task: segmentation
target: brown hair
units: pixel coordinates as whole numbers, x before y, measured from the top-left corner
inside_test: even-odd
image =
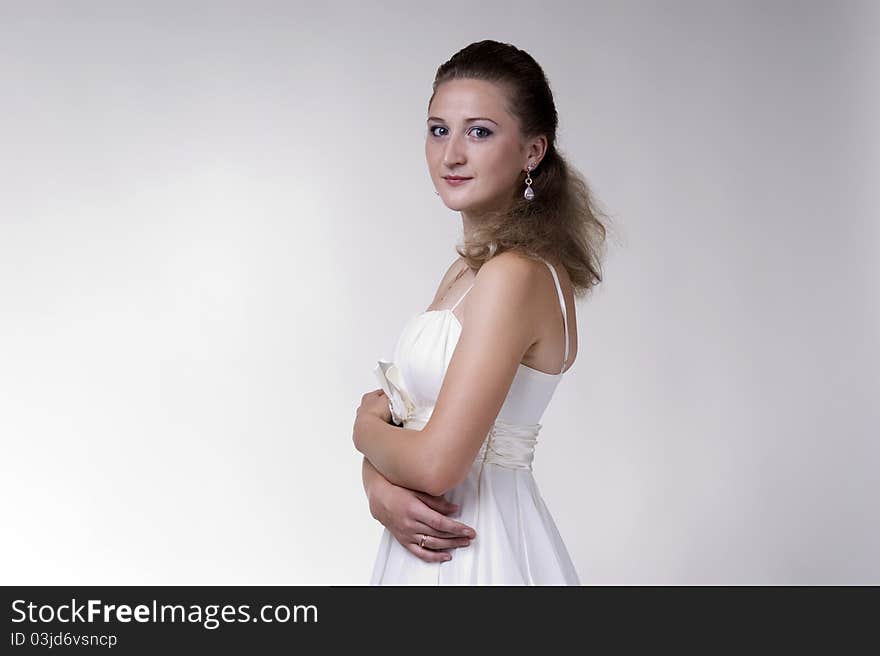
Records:
[[[482,216],[470,239],[455,248],[473,271],[494,256],[507,250],[515,250],[533,257],[554,256],[567,270],[577,297],[583,297],[602,280],[601,260],[605,250],[606,227],[600,217],[607,222],[608,217],[598,209],[588,184],[581,174],[568,163],[556,147],[557,112],[548,81],[540,65],[526,52],[510,44],[485,39],[465,46],[437,69],[428,108],[442,82],[455,79],[480,79],[498,84],[506,94],[506,109],[518,120],[521,135],[525,140],[544,134],[547,139],[547,148],[543,158],[531,174],[534,200],[524,198],[526,172],[522,172],[518,186],[512,189],[508,206]]]

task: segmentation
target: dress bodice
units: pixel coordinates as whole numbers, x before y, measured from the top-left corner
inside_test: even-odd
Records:
[[[420,428],[428,421],[439,396],[446,372],[461,334],[462,326],[453,311],[474,285],[470,286],[451,308],[425,311],[417,314],[407,321],[394,347],[393,362],[381,361],[374,371],[388,396],[395,422],[408,427]],[[509,432],[522,432],[523,427],[529,427],[536,435],[542,417],[563,374],[569,351],[569,333],[566,307],[557,272],[550,263],[542,259],[552,273],[562,314],[565,333],[565,351],[562,368],[558,373],[547,373],[520,363],[495,423],[502,433],[505,426]]]
[[[393,358],[400,371],[403,382],[420,415],[427,419],[439,395],[444,378],[461,333],[462,327],[456,315],[449,309],[424,312],[414,316],[406,324],[395,346]],[[563,374],[549,374],[520,363],[498,416],[499,420],[517,424],[535,424],[539,423]]]

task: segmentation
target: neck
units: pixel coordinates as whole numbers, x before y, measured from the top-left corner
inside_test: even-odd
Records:
[[[478,224],[478,218],[471,212],[462,211],[461,214],[463,230],[463,234],[465,242],[469,242],[473,233],[474,229]]]
[[[507,203],[512,202],[512,199],[508,199],[503,195],[501,195],[492,201],[481,204],[479,208],[470,208],[466,210],[460,210],[462,221],[463,235],[466,242],[470,241],[472,235],[474,231],[484,219],[488,215],[501,208]]]
[[[467,210],[460,210],[462,220],[463,234],[465,241],[469,242],[473,233],[479,226],[484,219],[492,210],[486,210],[484,205],[482,209],[476,209],[472,208]]]

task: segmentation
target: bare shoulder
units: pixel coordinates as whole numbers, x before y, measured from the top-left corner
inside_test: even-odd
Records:
[[[565,347],[562,315],[560,311],[559,298],[548,264],[557,272],[567,310],[567,324],[570,335],[568,364],[572,362],[577,350],[577,332],[573,298],[568,275],[561,265],[536,259],[514,251],[507,251],[492,258],[484,264],[477,276],[477,286],[483,287],[477,299],[487,312],[499,312],[500,307],[494,303],[517,309],[516,320],[531,336],[532,342],[524,357],[523,364],[549,373],[559,371],[559,358]]]
[[[480,269],[475,282],[485,288],[491,288],[493,292],[525,299],[531,296],[540,285],[543,263],[520,253],[513,251],[506,251],[489,259]]]
[[[481,266],[475,278],[471,302],[464,310],[470,318],[475,314],[506,316],[509,312],[513,312],[510,318],[534,339],[537,334],[537,319],[540,300],[541,272],[542,263],[519,253],[512,251],[506,251],[491,258]]]

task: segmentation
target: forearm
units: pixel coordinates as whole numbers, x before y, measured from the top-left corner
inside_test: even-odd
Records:
[[[370,499],[372,493],[375,489],[375,485],[381,482],[382,475],[364,455],[362,467],[362,475],[364,490],[368,499]]]
[[[379,417],[368,415],[356,423],[356,447],[375,470],[393,484],[417,490],[429,492],[433,486],[433,465],[435,459],[428,456],[427,437],[424,431],[401,428],[385,422]],[[365,462],[364,469],[365,492],[368,484],[373,482],[375,474],[371,477]]]

